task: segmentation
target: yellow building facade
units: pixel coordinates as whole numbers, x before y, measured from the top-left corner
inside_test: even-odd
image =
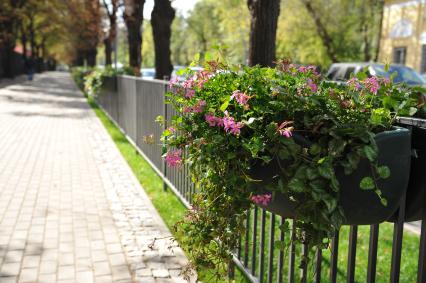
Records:
[[[408,66],[422,73],[426,73],[426,0],[409,0],[403,1],[399,0],[385,0],[383,16],[379,57],[379,62],[401,64]]]

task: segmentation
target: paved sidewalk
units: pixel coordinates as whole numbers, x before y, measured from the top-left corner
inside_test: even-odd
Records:
[[[72,81],[68,73],[51,72],[36,76],[36,81],[12,85],[0,89],[0,282],[144,282],[185,282],[179,275],[181,269],[187,262],[182,250],[169,240],[170,233],[100,122]],[[151,246],[154,238],[161,238]]]

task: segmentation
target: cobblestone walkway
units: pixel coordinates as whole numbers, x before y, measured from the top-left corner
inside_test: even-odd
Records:
[[[187,261],[182,251],[167,239],[170,233],[100,122],[72,81],[68,73],[51,72],[36,76],[36,81],[12,85],[0,89],[0,282],[144,282],[185,282],[178,274]],[[161,238],[152,245],[154,238]]]

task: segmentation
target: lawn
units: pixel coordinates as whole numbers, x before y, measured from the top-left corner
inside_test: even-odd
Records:
[[[88,97],[88,101],[104,125],[141,184],[145,190],[168,227],[171,229],[175,222],[181,219],[185,213],[185,207],[170,190],[166,191],[163,190],[163,181],[130,143],[122,133],[97,105],[93,98]],[[390,268],[392,245],[393,225],[389,223],[385,223],[380,226],[376,282],[389,282]],[[409,232],[405,231],[403,246],[401,265],[401,275],[400,282],[416,282],[419,240],[419,236],[413,234]],[[365,282],[366,280],[368,254],[369,226],[360,226],[358,230],[358,240],[356,260],[356,282]],[[342,227],[340,234],[338,264],[339,265],[337,282],[344,282],[346,277],[346,272],[348,248],[349,227]],[[322,265],[322,281],[326,283],[329,272],[329,264],[330,252],[326,249],[323,253],[324,259]],[[198,270],[199,278],[205,282],[228,282],[225,278],[221,279],[213,278],[208,270]],[[237,269],[235,282],[249,282]],[[266,239],[268,239],[268,229],[270,220],[267,216],[266,223]],[[312,277],[314,273],[313,267],[309,267],[309,277]],[[284,273],[286,276],[288,266],[287,261],[284,264]],[[268,254],[267,241],[265,244],[266,249],[264,254]],[[299,279],[299,273],[296,269],[295,276]],[[300,255],[300,249],[296,249],[296,255]],[[277,239],[279,235],[277,230],[275,237]],[[184,251],[190,248],[183,246]],[[279,251],[275,251],[276,258]],[[265,258],[265,265],[267,262],[267,258]],[[299,257],[296,256],[296,263]],[[288,239],[289,235],[284,236]],[[274,283],[276,279],[274,276]]]

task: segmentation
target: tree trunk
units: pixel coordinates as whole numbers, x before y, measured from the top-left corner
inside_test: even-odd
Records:
[[[377,62],[379,58],[380,47],[381,43],[382,31],[383,20],[384,6],[384,0],[378,0],[376,4],[378,5],[379,20],[379,31],[377,37],[376,48],[374,56],[374,61]]]
[[[23,52],[22,56],[25,62],[27,59],[27,38],[26,33],[23,27],[21,27],[21,43],[23,48]]]
[[[171,60],[170,42],[171,36],[171,27],[173,20],[175,16],[175,12],[171,5],[171,2],[168,0],[154,0],[155,4],[151,16],[151,22],[153,33],[153,37],[155,48],[155,67],[156,71],[155,78],[158,79],[170,78],[173,67]]]
[[[111,4],[112,8],[110,12],[109,7],[109,6],[106,0],[102,0],[105,8],[106,9],[109,20],[109,30],[107,38],[106,37],[104,41],[105,49],[105,65],[112,65],[112,59],[113,45],[115,46],[116,33],[117,25],[117,18],[118,0],[111,0],[110,4]]]
[[[140,68],[142,60],[142,52],[141,48],[142,44],[142,38],[141,29],[143,18],[143,9],[145,0],[124,0],[125,9],[124,14],[124,19],[126,24],[128,36],[129,56],[129,64],[133,69],[136,76],[140,76]]]
[[[107,66],[112,65],[112,46],[111,42],[109,38],[105,38],[104,42],[105,50],[105,65]]]
[[[34,22],[34,18],[35,17],[31,16],[30,17],[29,33],[30,39],[31,57],[34,58],[36,58],[36,48],[35,35]]]
[[[309,0],[301,0],[308,12],[312,17],[315,23],[316,29],[317,29],[317,33],[325,46],[327,55],[328,55],[332,62],[338,62],[338,60],[336,54],[334,50],[332,39],[324,25],[321,20],[317,10],[313,7],[311,1]]]
[[[253,66],[255,65],[268,66],[272,66],[275,59],[276,43],[276,38],[277,24],[280,11],[280,0],[248,0],[247,2],[251,15],[250,45],[249,46],[249,65]]]
[[[86,61],[88,66],[91,67],[95,67],[96,65],[96,61],[97,49],[95,48],[86,51]]]

